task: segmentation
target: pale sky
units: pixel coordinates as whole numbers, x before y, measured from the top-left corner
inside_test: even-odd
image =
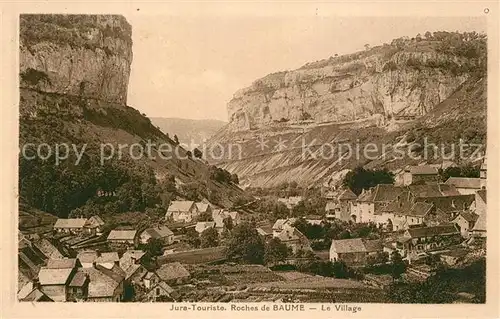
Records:
[[[413,37],[419,33],[423,34],[427,31],[469,31],[486,32],[486,21],[482,18],[433,18],[403,17],[397,18],[375,17],[350,17],[346,18],[330,17],[252,17],[246,16],[230,18],[226,17],[199,17],[195,18],[162,16],[138,15],[126,16],[132,26],[133,38],[133,59],[128,94],[128,104],[151,117],[173,117],[195,119],[217,119],[227,121],[226,105],[236,90],[250,85],[253,81],[270,73],[298,68],[306,63],[328,58],[336,53],[340,55],[363,50],[364,44],[379,45],[401,36]]]

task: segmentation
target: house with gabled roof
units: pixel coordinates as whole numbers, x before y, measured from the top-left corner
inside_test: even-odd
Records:
[[[84,218],[79,218],[63,219],[59,218],[55,223],[53,227],[53,228],[56,232],[71,233],[79,233],[84,231],[84,227],[88,219]]]
[[[421,165],[417,166],[411,166],[405,169],[405,172],[403,176],[403,185],[407,185],[423,183],[430,183],[430,184],[439,182],[439,172],[437,168],[429,165]]]
[[[187,282],[190,278],[190,274],[188,270],[179,262],[173,262],[171,263],[167,263],[160,266],[155,272],[159,279],[165,282],[170,285],[174,285],[181,284]]]
[[[334,262],[341,260],[348,265],[362,265],[366,263],[367,250],[361,238],[355,238],[353,239],[333,240],[330,249],[330,261]]]
[[[460,231],[462,237],[467,238],[469,237],[474,226],[476,222],[479,217],[480,216],[472,212],[466,211],[462,211],[453,221],[453,222],[457,227]]]
[[[88,294],[88,286],[90,282],[90,278],[80,267],[76,272],[72,279],[69,283],[68,288],[68,301],[86,301]]]
[[[477,191],[474,195],[474,210],[476,214],[480,215],[484,215],[486,214],[487,206],[487,193],[486,189],[484,189]]]
[[[473,228],[472,229],[472,236],[475,237],[483,237],[483,238],[487,237],[486,234],[487,229],[486,228],[486,214],[481,214],[483,215],[479,215],[477,220],[476,221]]]
[[[157,226],[155,227],[151,227],[144,230],[140,235],[140,240],[141,244],[147,244],[148,240],[152,238],[159,240],[165,245],[169,245],[173,243],[174,239],[174,234],[168,227],[164,226]]]
[[[211,228],[215,228],[216,224],[214,221],[208,221],[204,222],[197,222],[195,227],[195,231],[199,234],[203,233],[203,231],[204,231]]]
[[[475,194],[476,191],[482,189],[482,183],[483,185],[481,178],[456,177],[449,177],[445,184],[455,186],[455,187],[460,194],[466,195],[471,194]]]
[[[368,256],[375,255],[383,251],[383,245],[381,240],[367,240],[359,238],[352,239],[333,240],[330,248],[330,261],[334,262],[340,260],[351,266],[361,266],[365,264]]]
[[[96,267],[86,268],[82,268],[82,271],[89,277],[88,294],[87,301],[94,302],[119,302],[123,299],[124,285],[124,277],[112,271],[102,267],[98,266]]]
[[[160,281],[147,291],[145,299],[150,302],[158,302],[156,301],[165,302],[173,302],[179,300],[180,295],[173,288],[163,281]]]
[[[412,228],[407,229],[401,239],[401,245],[406,254],[410,259],[419,253],[433,250],[457,244],[462,240],[461,237],[460,232],[454,224],[449,223],[435,226]]]
[[[272,225],[268,224],[261,224],[256,227],[257,233],[265,240],[272,238],[273,234],[273,232]]]
[[[287,218],[285,219],[277,219],[276,221],[272,227],[273,233],[273,237],[277,237],[285,228],[287,226],[291,226],[295,223],[297,219],[295,218]]]
[[[169,206],[167,210],[166,217],[165,215],[166,220],[171,220],[175,222],[192,222],[199,214],[198,209],[194,201],[172,201]]]
[[[292,253],[296,253],[299,251],[311,251],[310,242],[306,236],[294,227],[290,225],[285,225],[280,233],[275,237],[277,238],[288,247],[291,249]]]
[[[89,233],[96,235],[101,235],[103,230],[104,225],[105,227],[105,223],[100,216],[94,215],[87,220],[85,225],[84,226],[85,230]]]
[[[104,267],[108,269],[112,269],[115,265],[118,265],[120,259],[117,252],[99,252],[97,253],[97,257],[95,260],[95,264]]]
[[[68,301],[69,291],[69,283],[73,278],[77,270],[76,268],[52,268],[42,267],[38,275],[39,289],[51,299],[54,301]]]
[[[22,298],[19,299],[19,301],[28,302],[55,302],[51,298],[44,293],[38,288],[33,288],[27,295]]]
[[[108,243],[115,246],[121,245],[134,246],[135,244],[137,231],[136,230],[114,229],[109,234],[107,238]]]
[[[196,202],[195,204],[197,209],[200,214],[203,213],[207,213],[211,214],[212,210],[212,208],[209,203],[201,202]]]
[[[375,222],[375,212],[377,208],[385,206],[394,201],[399,201],[405,191],[405,187],[396,186],[389,184],[380,184],[372,188],[363,191],[355,202],[351,202],[350,215],[351,213],[351,220],[357,223]]]

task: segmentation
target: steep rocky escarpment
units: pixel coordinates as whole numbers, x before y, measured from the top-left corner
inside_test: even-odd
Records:
[[[386,119],[403,116],[414,117],[425,115],[435,106],[447,98],[479,68],[483,68],[485,63],[485,39],[476,34],[472,35],[436,32],[433,36],[423,39],[419,37],[411,39],[401,38],[387,44],[364,51],[307,64],[297,70],[274,73],[257,80],[249,87],[239,90],[228,104],[228,113],[231,131],[238,131],[259,128],[277,122],[343,122],[369,118],[376,114],[380,114]]]
[[[20,15],[20,88],[29,88],[44,92],[88,97],[126,105],[128,82],[132,60],[132,48],[131,27],[124,17],[115,15]]]
[[[230,206],[232,198],[241,193],[241,189],[228,180],[214,177],[216,168],[210,167],[202,160],[195,158],[151,123],[150,119],[126,104],[126,97],[132,53],[131,28],[124,17],[100,15],[22,15],[21,19],[20,50],[19,196],[22,203],[29,207],[63,217],[100,214],[103,218],[113,217],[115,213],[140,212],[139,217],[145,219],[161,216],[169,201],[177,196],[200,200],[204,197],[221,206]],[[99,197],[100,191],[115,195],[104,198]],[[43,144],[42,152],[36,151]]]
[[[429,142],[451,144],[463,139],[472,143],[486,143],[486,37],[473,32],[464,34],[443,32],[436,32],[423,37],[395,39],[392,43],[353,54],[310,63],[297,70],[271,74],[254,82],[252,86],[238,91],[228,105],[230,123],[210,140],[209,149],[217,150],[221,144],[224,154],[214,154],[209,160],[238,175],[244,185],[259,187],[270,187],[293,180],[305,186],[322,183],[336,183],[342,174],[358,165],[380,168],[384,167],[396,171],[409,164],[413,165],[428,162],[441,163],[443,153],[435,158],[414,160],[407,156],[401,159],[393,157],[395,148],[428,138]],[[378,145],[377,158],[364,156],[363,150],[368,143]],[[360,155],[347,157],[345,148],[340,148],[341,143],[361,150]]]

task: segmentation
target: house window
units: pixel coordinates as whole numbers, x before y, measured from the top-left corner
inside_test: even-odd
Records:
[[[156,288],[156,295],[159,296],[161,294],[160,289],[161,288]]]

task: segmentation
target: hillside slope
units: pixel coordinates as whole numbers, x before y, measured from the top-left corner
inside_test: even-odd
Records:
[[[396,148],[410,147],[409,143],[421,142],[427,136],[429,142],[438,143],[456,144],[460,138],[477,143],[486,143],[486,74],[484,65],[486,53],[485,37],[477,35],[461,35],[453,46],[449,43],[456,40],[456,33],[445,33],[444,37],[438,31],[433,38],[423,41],[398,39],[389,44],[363,52],[308,64],[299,70],[273,74],[255,82],[251,87],[239,91],[228,105],[230,123],[210,140],[211,145],[224,144],[226,149],[241,147],[241,154],[214,154],[209,161],[237,174],[243,184],[258,187],[269,187],[294,180],[303,185],[307,185],[338,181],[345,171],[358,165],[396,170],[410,164],[441,162],[448,151],[426,160],[394,156]],[[315,89],[322,85],[337,85],[341,76],[345,82],[346,90],[320,92]],[[368,143],[377,145],[378,153],[366,157],[362,150]],[[348,156],[347,146],[340,146],[348,143],[354,152],[360,148],[360,156]],[[289,90],[299,92],[291,104]],[[297,77],[306,91],[297,90]],[[366,68],[367,61],[372,61],[373,69]],[[326,74],[326,70],[338,74],[333,77]],[[281,104],[283,93],[287,98],[287,103]],[[361,65],[355,70],[351,65]],[[422,152],[418,150],[409,153]]]
[[[200,145],[205,141],[212,137],[215,133],[227,124],[226,122],[215,120],[198,120],[173,118],[150,117],[153,124],[166,134],[170,134],[170,136],[177,135],[180,142],[187,145]]]
[[[126,93],[131,60],[131,27],[122,16],[63,15],[22,15],[21,19],[20,120],[20,146],[29,146],[25,156],[21,153],[19,160],[19,181],[20,195],[25,205],[64,217],[77,208],[87,206],[89,212],[105,210],[111,212],[142,210],[159,204],[157,195],[162,196],[162,181],[175,181],[178,193],[183,187],[190,190],[191,196],[209,197],[212,201],[224,205],[231,205],[231,198],[242,192],[234,183],[215,181],[213,171],[204,161],[187,156],[187,151],[180,147],[153,125],[149,119],[133,108],[126,105]],[[49,146],[52,153],[44,160],[36,156],[37,147],[45,143]],[[97,194],[100,190],[117,195],[109,200],[98,198]],[[61,153],[69,156],[57,162],[55,154],[57,144]],[[170,198],[176,193],[169,185]],[[118,149],[119,144],[126,145],[119,154]],[[84,153],[79,161],[76,151]],[[147,143],[151,144],[151,151],[147,152]],[[46,146],[41,155],[48,153]],[[142,145],[143,157],[139,154]],[[114,154],[109,153],[113,148]]]

